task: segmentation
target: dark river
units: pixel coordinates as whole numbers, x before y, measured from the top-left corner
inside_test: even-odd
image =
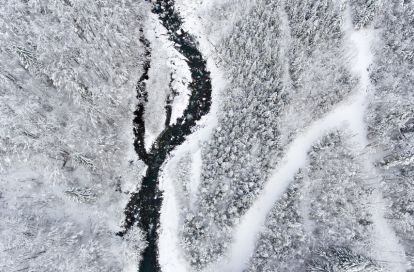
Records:
[[[152,12],[157,15],[163,26],[167,29],[169,38],[174,44],[176,49],[187,61],[191,73],[192,81],[189,85],[191,93],[189,103],[182,116],[172,125],[167,124],[147,153],[145,149],[144,144],[145,127],[144,114],[147,97],[146,82],[150,65],[151,54],[149,42],[144,38],[140,39],[146,48],[144,68],[144,72],[137,85],[137,92],[138,104],[135,112],[134,125],[135,141],[134,146],[138,155],[148,166],[146,173],[142,180],[142,185],[138,192],[133,193],[125,209],[125,216],[124,231],[118,234],[121,236],[125,235],[131,227],[137,224],[144,233],[147,244],[139,266],[139,272],[155,272],[160,271],[158,259],[158,232],[160,217],[160,210],[162,203],[162,193],[159,189],[159,179],[160,170],[171,151],[185,141],[186,136],[190,134],[197,121],[209,112],[211,104],[211,95],[212,91],[210,74],[206,67],[206,62],[198,48],[194,37],[182,29],[182,20],[174,6],[174,1],[158,0],[153,5]]]

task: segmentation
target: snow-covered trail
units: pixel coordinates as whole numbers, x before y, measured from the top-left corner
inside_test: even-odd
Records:
[[[274,204],[286,190],[292,180],[299,169],[307,164],[307,154],[311,147],[320,139],[330,131],[340,128],[351,119],[355,112],[359,111],[361,106],[361,100],[358,94],[352,96],[346,101],[322,118],[312,124],[303,132],[299,134],[289,146],[285,154],[278,167],[272,173],[262,192],[258,197],[256,201],[248,211],[242,218],[239,225],[235,228],[234,240],[228,253],[229,261],[219,265],[224,267],[224,271],[242,271],[245,269],[250,257],[254,250],[257,238],[265,222],[266,217],[272,208]]]
[[[409,268],[404,249],[399,242],[395,232],[385,218],[384,215],[386,209],[385,200],[382,195],[380,186],[382,181],[378,176],[369,152],[363,152],[369,144],[367,138],[367,128],[364,119],[364,114],[367,109],[368,99],[374,90],[369,78],[369,68],[373,61],[374,57],[371,50],[375,36],[375,32],[372,28],[368,28],[355,31],[352,26],[350,11],[347,11],[345,24],[344,28],[349,44],[350,53],[354,52],[355,56],[351,56],[351,71],[359,80],[358,88],[360,95],[360,105],[354,115],[349,120],[349,129],[353,136],[351,140],[354,147],[360,155],[359,158],[367,177],[367,180],[374,181],[371,203],[369,207],[372,216],[374,228],[373,241],[374,246],[372,254],[374,258],[390,271],[401,272],[405,271]]]
[[[253,205],[241,219],[235,229],[233,241],[227,254],[227,259],[213,266],[212,270],[229,271],[244,271],[254,251],[258,236],[265,223],[266,218],[276,201],[281,197],[300,168],[307,165],[307,153],[315,143],[330,131],[345,128],[353,135],[361,153],[367,144],[366,131],[366,126],[363,120],[370,88],[370,83],[368,70],[373,58],[370,48],[373,37],[373,30],[365,29],[355,32],[349,17],[345,23],[344,28],[349,44],[350,69],[359,80],[359,85],[356,91],[347,99],[341,103],[323,117],[310,125],[292,141],[279,165],[271,174],[269,180]],[[395,234],[384,218],[384,202],[377,184],[374,196],[373,203],[379,203],[371,207],[375,228],[375,237],[373,237],[375,246],[374,253],[378,259],[385,262],[388,267],[389,271],[405,271],[406,269],[403,250],[398,241]],[[367,172],[374,174],[375,169],[369,159],[361,157]]]
[[[368,70],[373,58],[370,47],[374,37],[374,31],[370,29],[354,30],[349,16],[344,25],[344,31],[347,41],[348,56],[350,60],[350,70],[359,80],[358,88],[344,101],[340,103],[331,111],[298,134],[288,147],[284,157],[271,175],[261,194],[258,196],[257,200],[243,217],[235,228],[233,241],[226,255],[227,259],[221,260],[207,268],[208,271],[243,271],[247,266],[250,258],[254,251],[258,236],[265,223],[266,218],[276,201],[281,197],[300,168],[304,167],[308,164],[307,154],[311,147],[326,134],[336,129],[346,129],[352,136],[351,141],[358,153],[362,154],[368,143],[366,135],[367,131],[364,121],[364,117],[371,88]],[[160,253],[160,261],[163,271],[188,271],[192,269],[183,257],[179,242],[180,209],[173,182],[164,176],[163,185],[165,201],[161,210]],[[405,271],[407,267],[403,248],[399,244],[398,239],[384,217],[385,204],[378,186],[381,180],[377,180],[378,185],[375,189],[372,201],[374,205],[370,207],[375,227],[373,238],[373,258],[386,263],[388,271]],[[203,138],[201,131],[189,137],[186,144],[175,151],[169,164],[174,165],[174,160],[187,152],[191,152],[196,159],[200,157],[199,142]],[[361,162],[369,175],[375,176],[375,169],[369,156],[361,156]],[[209,68],[212,72],[213,88],[215,78],[220,78],[220,73],[209,59]],[[201,35],[200,40],[203,51],[209,51],[209,41],[204,41]],[[199,162],[194,162],[196,171],[193,175],[198,175],[201,167]],[[196,198],[196,187],[194,187],[191,195],[193,203]],[[216,120],[212,118],[213,122],[206,126],[211,130]],[[200,26],[196,24],[191,24],[193,29],[200,30]]]

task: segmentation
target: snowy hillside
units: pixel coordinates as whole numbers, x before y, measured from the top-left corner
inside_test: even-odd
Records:
[[[136,266],[137,250],[142,245],[139,236],[131,237],[131,243],[114,235],[119,231],[129,191],[134,190],[143,167],[133,150],[132,113],[136,103],[134,89],[142,69],[143,46],[139,43],[140,29],[146,16],[142,4],[132,1],[111,2],[68,1],[7,1],[0,6],[0,83],[0,113],[0,271],[118,271],[129,268],[132,272]]]
[[[161,271],[165,272],[320,271],[333,272],[370,271],[385,272],[414,271],[414,2],[407,0],[165,0],[141,1],[27,0],[5,2],[0,7],[0,203],[0,271]]]

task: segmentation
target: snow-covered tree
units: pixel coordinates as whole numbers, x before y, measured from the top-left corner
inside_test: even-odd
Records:
[[[147,4],[131,1],[30,0],[26,1],[3,1],[0,10],[0,79],[1,85],[0,128],[0,207],[2,219],[0,223],[0,271],[118,271],[134,266],[142,243],[136,229],[130,238],[135,242],[129,243],[114,235],[119,229],[128,192],[134,188],[142,166],[133,151],[132,116],[135,103],[135,85],[141,71],[143,49],[139,42],[139,29],[143,26]]]

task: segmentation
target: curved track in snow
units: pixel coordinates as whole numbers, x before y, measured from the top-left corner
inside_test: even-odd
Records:
[[[368,70],[373,58],[371,50],[371,46],[374,34],[374,30],[368,28],[355,31],[349,15],[343,29],[348,40],[349,54],[351,58],[349,70],[360,80],[358,86],[354,93],[346,100],[342,102],[324,116],[311,124],[291,142],[283,158],[276,169],[272,172],[269,180],[255,202],[241,219],[240,224],[235,227],[232,243],[227,254],[227,259],[213,265],[208,269],[224,271],[240,272],[245,270],[254,251],[258,238],[266,219],[274,204],[287,189],[298,170],[308,163],[307,153],[317,141],[334,129],[346,129],[354,135],[352,140],[356,143],[356,147],[361,154],[368,144],[366,124],[364,122],[364,116],[367,106],[371,88]],[[384,217],[385,204],[379,187],[381,181],[377,178],[374,186],[373,201],[376,205],[369,210],[373,214],[374,226],[374,233],[372,238],[374,246],[373,251],[374,258],[386,263],[387,271],[403,271],[407,269],[404,251],[398,240],[394,231]],[[362,156],[360,160],[364,167],[366,172],[375,176],[375,170],[370,157]]]

